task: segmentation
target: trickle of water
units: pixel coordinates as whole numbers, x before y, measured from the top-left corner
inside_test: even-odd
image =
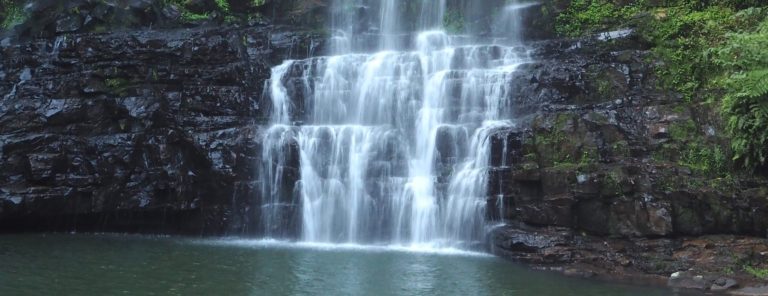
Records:
[[[387,50],[373,53],[351,53],[355,36],[347,16],[334,14],[335,33],[331,38],[332,51],[339,55],[287,61],[272,69],[272,77],[265,87],[272,102],[272,128],[265,134],[262,171],[263,194],[262,219],[267,237],[282,236],[291,225],[287,220],[298,219],[302,241],[336,243],[371,243],[435,247],[465,247],[483,241],[488,223],[488,210],[495,211],[498,206],[488,204],[488,169],[491,164],[491,137],[497,132],[512,128],[510,98],[514,92],[512,80],[517,66],[528,61],[525,47],[487,44],[461,45],[439,28],[446,10],[444,1],[422,0],[417,26],[423,31],[413,37],[413,48],[403,43],[404,20],[397,9],[403,0],[382,0],[380,4],[380,48]],[[296,174],[285,174],[292,165],[300,171]],[[289,175],[296,178],[290,191],[288,185]],[[302,126],[290,126],[294,122],[301,122]]]
[[[67,38],[66,35],[61,35],[56,37],[51,50],[50,56],[55,57],[57,58],[59,53],[60,48],[65,44]]]
[[[271,118],[272,123],[279,124],[290,124],[290,119],[289,112],[291,109],[291,101],[288,95],[287,90],[282,80],[285,78],[286,74],[293,64],[293,61],[289,60],[271,70],[271,75],[272,79],[268,80],[269,86],[264,88],[270,90],[268,95],[272,98],[273,109]]]
[[[290,221],[285,220],[295,218],[293,211],[295,204],[292,184],[287,184],[291,188],[287,188],[286,183],[290,183],[290,174],[292,153],[287,151],[294,141],[295,135],[293,127],[285,125],[274,125],[266,131],[263,141],[261,171],[261,195],[262,199],[260,211],[261,225],[266,236],[276,238],[284,238],[290,235],[292,231]]]
[[[505,38],[512,43],[518,43],[522,42],[522,28],[523,10],[539,4],[536,2],[524,2],[517,0],[512,0],[494,17],[492,31],[493,29],[493,36]]]

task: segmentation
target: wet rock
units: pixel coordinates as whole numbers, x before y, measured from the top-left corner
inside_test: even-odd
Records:
[[[153,1],[149,0],[129,0],[128,2],[127,0],[127,5],[132,8],[142,10],[140,9],[145,9],[151,6]]]
[[[171,20],[176,20],[180,18],[181,17],[181,13],[179,9],[174,5],[168,5],[162,9],[162,12],[165,17]]]
[[[89,16],[90,16],[96,19],[104,21],[108,15],[114,11],[115,7],[114,3],[109,3],[105,2],[97,5],[94,8],[91,12]]]
[[[710,290],[715,291],[722,291],[732,289],[737,287],[738,286],[738,282],[736,280],[729,278],[720,277],[714,281],[710,287]]]
[[[510,230],[497,230],[491,236],[492,252],[507,258],[537,264],[559,264],[569,267],[585,265],[585,270],[595,270],[600,276],[640,274],[657,276],[677,287],[701,289],[733,289],[733,280],[743,284],[750,277],[738,271],[724,281],[717,281],[723,269],[741,264],[739,260],[764,261],[759,255],[767,232],[766,179],[759,177],[735,176],[737,186],[721,186],[721,180],[684,164],[681,158],[694,137],[727,145],[727,140],[709,130],[720,125],[710,109],[685,102],[679,94],[657,90],[653,66],[645,62],[649,56],[644,45],[627,36],[607,42],[596,40],[562,41],[556,44],[545,41],[533,44],[534,62],[519,67],[510,101],[515,107],[513,112],[520,122],[514,130],[530,131],[513,150],[519,161],[506,165],[494,163],[489,180],[491,196],[504,196],[502,212]],[[669,279],[669,273],[695,268],[696,274]],[[572,233],[566,240],[558,231]],[[564,243],[547,244],[560,239],[565,239]]]
[[[564,226],[572,226],[573,218],[572,208],[575,201],[571,195],[560,195],[558,196],[549,196],[547,200],[520,201],[516,199],[515,203],[516,207],[515,212],[517,217],[522,221],[530,224],[537,225]]]
[[[520,229],[510,229],[503,230],[503,233],[497,231],[497,234],[502,235],[506,239],[500,243],[499,246],[506,250],[521,252],[534,252],[541,249],[547,248],[566,243],[565,237],[566,238],[568,234],[558,233],[564,237],[550,236],[544,236]]]
[[[30,68],[24,68],[21,72],[19,76],[19,82],[25,82],[31,79],[32,79],[32,72]]]
[[[646,278],[662,278],[670,287],[703,290],[733,290],[739,283],[754,282],[754,277],[737,271],[727,278],[721,276],[724,268],[738,265],[743,260],[760,260],[748,254],[759,254],[768,248],[766,239],[732,236],[710,236],[698,238],[612,238],[575,232],[565,227],[541,227],[522,224],[513,224],[495,229],[491,235],[491,252],[508,259],[537,265],[554,266],[565,270],[573,269],[567,273],[578,277],[581,272],[594,273],[595,277],[607,279]]]
[[[663,236],[673,233],[671,213],[670,215],[669,205],[649,203],[638,201],[621,200],[612,204],[609,210],[611,214],[609,220],[610,229],[613,234],[625,236]]]
[[[55,28],[55,33],[61,33],[74,32],[80,29],[83,24],[83,18],[78,15],[68,15],[56,21]]]
[[[266,26],[243,28],[213,28],[170,31],[141,31],[106,34],[74,34],[54,40],[9,41],[0,54],[16,57],[1,60],[0,93],[7,94],[0,103],[0,225],[0,231],[102,231],[201,234],[256,234],[259,230],[258,210],[262,186],[256,175],[260,161],[262,125],[269,116],[270,102],[262,97],[264,80],[269,77],[269,68],[283,60],[271,58],[271,51],[289,51],[269,43],[270,34],[280,31]],[[286,167],[283,187],[292,189],[298,176],[297,163],[288,163],[294,168]],[[263,52],[248,52],[241,43],[246,37],[263,45]],[[98,5],[107,14],[118,7],[106,2]],[[311,35],[291,32],[298,42]],[[286,204],[288,213],[297,213],[295,205]],[[41,55],[55,45],[56,54]],[[98,15],[98,9],[94,9],[81,14]],[[138,6],[146,5],[152,1],[134,1]],[[197,55],[184,54],[194,48]]]
[[[574,172],[569,170],[543,170],[542,173],[541,178],[543,190],[543,194],[547,196],[553,196],[570,192],[571,185],[576,181],[576,177],[574,176]]]
[[[566,275],[566,276],[584,278],[592,278],[596,276],[597,274],[593,271],[574,268],[565,268],[562,273]]]
[[[768,295],[768,285],[761,285],[763,286],[748,287],[728,292],[729,295],[746,296],[763,296]]]
[[[668,282],[668,286],[675,288],[702,290],[706,289],[708,287],[707,282],[703,276],[696,274],[692,272],[676,272],[669,276]]]
[[[567,246],[574,235],[566,229],[562,228],[548,228],[545,230],[540,229],[536,230],[524,228],[505,227],[497,229],[492,232],[492,243],[491,250],[495,253],[512,259],[529,263],[565,263],[572,260],[572,255]]]
[[[609,210],[609,204],[600,200],[593,199],[591,200],[584,200],[579,202],[575,207],[575,214],[578,228],[591,233],[606,235],[610,233],[609,217],[611,212]]]

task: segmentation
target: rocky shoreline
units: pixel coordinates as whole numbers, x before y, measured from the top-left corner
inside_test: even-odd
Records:
[[[734,295],[765,295],[768,291],[765,282],[731,268],[747,257],[753,260],[766,260],[768,256],[768,240],[762,238],[728,235],[714,235],[685,238],[637,238],[629,239],[598,237],[576,232],[562,227],[547,227],[539,228],[521,225],[503,227],[495,230],[492,236],[491,252],[500,257],[529,265],[533,268],[559,272],[568,276],[643,284],[664,285],[685,291],[704,291]]]

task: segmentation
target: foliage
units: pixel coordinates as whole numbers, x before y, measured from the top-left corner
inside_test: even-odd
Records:
[[[732,139],[731,146],[735,159],[749,169],[766,163],[768,134],[768,103],[765,99],[768,92],[768,53],[764,50],[768,44],[766,9],[752,8],[737,12],[728,7],[720,6],[707,7],[699,11],[684,6],[666,10],[666,16],[651,22],[648,26],[641,28],[642,32],[655,46],[654,50],[656,57],[664,62],[663,66],[658,68],[657,73],[663,85],[676,90],[684,95],[689,102],[697,98],[705,98],[720,106],[725,123]],[[689,160],[703,160],[707,157],[719,158],[724,155],[716,150],[691,151],[695,146],[686,151]],[[720,169],[716,167],[704,166],[701,169]],[[715,96],[723,92],[725,96]]]
[[[567,9],[557,17],[557,22],[556,31],[563,36],[575,37],[591,33],[621,24],[640,11],[643,1],[639,1],[630,5],[619,7],[610,1],[602,0],[573,0]]]
[[[725,117],[728,130],[732,137],[732,147],[735,154],[734,158],[748,167],[764,165],[768,156],[768,50],[768,19],[764,16],[762,21],[755,30],[745,32],[729,34],[725,43],[721,46],[708,51],[712,56],[713,63],[724,70],[724,77],[717,82],[726,91],[721,106],[722,113]]]
[[[704,87],[708,85],[711,73],[713,73],[712,65],[706,61],[704,51],[723,42],[723,37],[733,24],[727,20],[734,14],[729,8],[711,7],[701,11],[697,11],[684,7],[678,7],[669,9],[657,10],[655,18],[638,29],[644,38],[655,44],[654,53],[664,64],[656,70],[663,86],[669,88],[677,90],[689,101]]]
[[[463,32],[465,27],[464,17],[459,11],[455,10],[450,10],[445,13],[443,20],[443,26],[446,32],[454,34]]]
[[[230,11],[230,6],[228,0],[215,0],[217,6],[219,10],[225,13],[229,13]]]
[[[768,19],[768,7],[764,1],[754,0],[699,1],[689,0],[669,0],[652,6],[652,1],[639,0],[623,6],[608,0],[572,0],[557,18],[556,31],[563,36],[575,37],[593,33],[599,30],[609,30],[632,26],[652,48],[654,59],[662,62],[656,71],[660,86],[680,92],[689,103],[699,104],[705,102],[718,106],[732,141],[733,159],[749,169],[763,166],[768,163],[768,50]],[[716,170],[721,166],[704,160],[711,157],[713,162],[719,162],[725,155],[723,150],[700,143],[681,150],[681,162],[695,169]]]
[[[28,17],[19,3],[16,3],[16,1],[10,0],[0,0],[0,30],[5,30],[13,28],[16,25],[23,23]]]
[[[182,12],[182,18],[183,20],[192,22],[206,20],[210,18],[208,13],[204,13],[200,14],[190,12],[186,10]]]
[[[289,19],[294,18],[311,18],[307,15],[309,9],[314,5],[318,5],[316,0],[284,0],[280,1],[268,0],[204,0],[200,1],[184,0],[163,0],[164,5],[174,5],[181,11],[181,20],[189,23],[210,20],[221,23],[247,23],[253,20],[259,20],[264,18],[263,13],[269,8],[274,11],[280,11],[281,13],[275,17],[278,17]]]
[[[181,14],[181,19],[186,22],[195,22],[202,21],[210,19],[211,12],[215,10],[221,12],[225,15],[230,12],[230,6],[228,0],[215,0],[215,9],[211,9],[210,11],[192,11],[188,8],[192,3],[188,0],[164,0],[164,5],[174,5],[180,10]]]
[[[748,273],[758,278],[763,279],[768,279],[768,268],[759,268],[746,265],[745,264],[744,269],[747,273]]]
[[[683,142],[695,137],[699,133],[696,123],[692,120],[689,119],[684,121],[673,124],[669,127],[669,134],[672,139],[679,142]]]
[[[125,79],[121,78],[107,78],[109,79],[105,79],[104,83],[107,88],[112,92],[118,95],[122,96],[126,94],[126,91],[129,86],[129,82]]]
[[[724,176],[729,167],[729,163],[726,150],[717,143],[713,143],[707,142],[695,121],[691,119],[673,124],[669,128],[669,135],[676,145],[666,147],[662,147],[662,150],[674,150],[676,153],[675,159],[679,165],[687,167],[697,173],[710,176]],[[671,158],[664,155],[664,151],[660,151],[660,154],[655,155],[656,160],[663,160]]]
[[[687,146],[681,153],[679,163],[693,170],[708,175],[715,175],[724,173],[726,168],[727,158],[723,150],[719,147],[715,145],[711,146],[698,143],[694,143]]]

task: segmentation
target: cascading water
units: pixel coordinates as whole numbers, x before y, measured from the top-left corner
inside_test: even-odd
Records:
[[[344,10],[359,14],[359,9],[373,9],[353,0],[335,0],[331,52],[336,55],[285,62],[274,68],[266,89],[273,103],[272,124],[264,139],[262,172],[263,186],[262,222],[268,237],[285,237],[295,225],[302,240],[312,242],[386,244],[434,247],[468,247],[483,240],[488,223],[487,202],[487,170],[490,165],[490,138],[494,132],[511,127],[510,112],[511,80],[517,66],[527,61],[527,49],[518,45],[464,45],[440,29],[447,1],[422,0],[414,27],[423,31],[409,35],[406,19],[400,11],[406,0],[381,0],[377,8],[380,16],[379,42],[367,47],[383,51],[357,54],[366,48],[359,26]],[[286,173],[287,162],[293,157],[299,164],[299,172]],[[517,30],[510,30],[509,40],[519,41]],[[286,176],[297,177],[292,185]]]

